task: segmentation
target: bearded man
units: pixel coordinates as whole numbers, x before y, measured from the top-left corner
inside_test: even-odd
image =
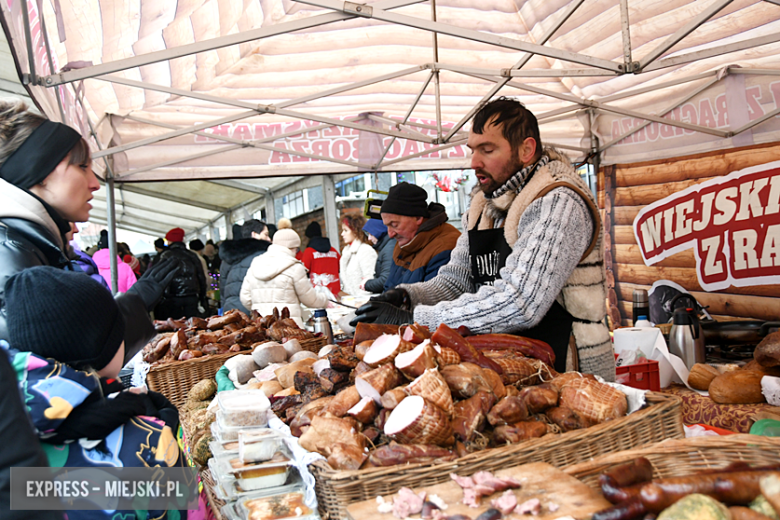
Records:
[[[543,148],[535,116],[518,101],[502,97],[485,104],[475,115],[467,143],[472,153],[471,164],[478,182],[473,192],[470,206],[462,220],[463,230],[448,264],[442,267],[434,279],[414,284],[402,284],[374,298],[358,310],[356,321],[399,324],[417,322],[434,330],[442,322],[454,328],[464,324],[473,334],[514,333],[546,341],[556,353],[555,370],[575,369],[599,375],[610,381],[615,380],[615,365],[608,328],[605,323],[606,307],[606,284],[603,263],[603,233],[595,198],[564,155],[551,148]]]

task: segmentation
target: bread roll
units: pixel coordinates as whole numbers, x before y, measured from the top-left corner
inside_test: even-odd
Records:
[[[739,370],[720,375],[712,380],[709,387],[709,394],[713,401],[720,404],[752,404],[766,402],[761,390],[761,379],[764,375],[760,372],[745,370]]]
[[[692,388],[705,391],[709,389],[710,384],[713,379],[721,375],[717,369],[707,364],[697,363],[691,368],[688,379],[688,383]]]

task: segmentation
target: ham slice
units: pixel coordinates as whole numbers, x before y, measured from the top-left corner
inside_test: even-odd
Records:
[[[510,477],[500,478],[487,471],[481,471],[476,473],[471,477],[463,477],[456,474],[450,474],[451,479],[460,485],[463,491],[463,504],[476,508],[480,506],[480,501],[481,497],[490,495],[497,492],[512,489],[517,489],[521,487],[522,483]]]
[[[407,386],[406,391],[409,395],[417,395],[421,396],[441,409],[446,413],[448,417],[452,417],[454,410],[453,401],[451,393],[447,383],[436,368],[432,368],[427,370]]]
[[[420,396],[409,396],[402,401],[390,414],[384,426],[384,433],[402,444],[421,444],[452,445],[454,441],[452,426],[448,417],[440,408]]]

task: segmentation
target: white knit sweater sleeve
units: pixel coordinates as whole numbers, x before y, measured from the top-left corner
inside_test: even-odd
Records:
[[[494,286],[482,286],[476,294],[472,292],[467,232],[462,233],[449,264],[441,268],[437,277],[427,282],[404,286],[414,303],[414,320],[434,330],[441,322],[453,327],[465,325],[475,334],[515,332],[533,327],[544,317],[588,247],[592,235],[593,223],[589,210],[579,195],[567,188],[558,188],[530,204],[518,223],[518,238]]]

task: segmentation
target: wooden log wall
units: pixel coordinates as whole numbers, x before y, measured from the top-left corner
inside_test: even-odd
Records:
[[[608,311],[612,324],[631,325],[633,293],[634,289],[649,289],[654,282],[661,279],[674,281],[691,292],[710,314],[721,320],[749,319],[777,320],[780,316],[780,285],[767,285],[748,287],[733,287],[715,292],[705,292],[698,283],[695,258],[692,249],[675,254],[652,266],[645,266],[633,232],[633,219],[645,206],[698,183],[749,167],[776,161],[780,156],[780,143],[762,145],[709,153],[674,159],[626,165],[612,165],[602,168],[598,175],[598,199],[603,218],[605,235],[605,266],[608,284]]]

